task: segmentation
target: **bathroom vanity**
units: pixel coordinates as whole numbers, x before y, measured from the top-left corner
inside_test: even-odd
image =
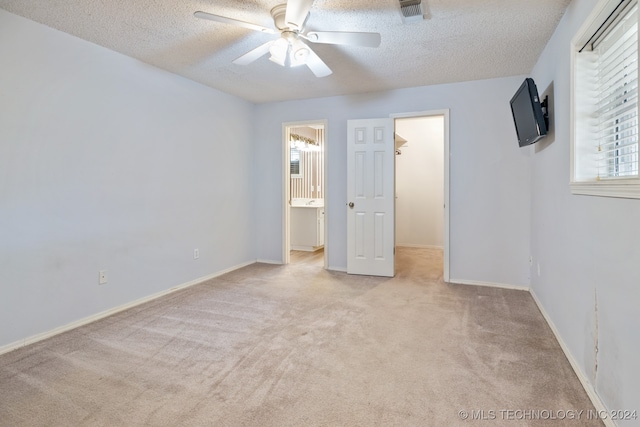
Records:
[[[313,251],[320,249],[324,246],[324,206],[313,202],[305,204],[292,204],[290,211],[290,245],[292,250]]]

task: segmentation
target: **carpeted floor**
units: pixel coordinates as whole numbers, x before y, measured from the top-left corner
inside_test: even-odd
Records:
[[[594,409],[546,323],[528,292],[442,283],[442,252],[435,250],[401,248],[398,252],[398,274],[394,279],[347,275],[323,270],[321,262],[300,262],[286,266],[256,264],[30,346],[0,356],[0,425],[5,426],[481,426],[495,425],[516,426],[600,426],[601,422],[588,419],[588,411]]]

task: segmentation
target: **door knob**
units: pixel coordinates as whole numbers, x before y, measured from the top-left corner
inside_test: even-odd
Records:
[[[349,202],[348,205],[351,209],[352,208],[354,207],[354,203],[353,202]]]

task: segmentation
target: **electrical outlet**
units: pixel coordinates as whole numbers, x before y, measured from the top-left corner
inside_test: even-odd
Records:
[[[199,249],[194,249],[193,255],[194,259],[199,259]]]
[[[100,270],[99,273],[99,283],[100,285],[108,283],[107,282],[107,270]]]

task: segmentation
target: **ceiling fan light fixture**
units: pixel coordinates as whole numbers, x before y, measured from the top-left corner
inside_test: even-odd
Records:
[[[269,59],[270,60],[284,67],[286,65],[287,55],[289,51],[289,43],[282,38],[280,38],[270,45],[269,51],[271,55]]]
[[[306,64],[310,54],[310,50],[308,46],[299,40],[295,40],[291,43],[290,56],[290,63],[292,67]]]

